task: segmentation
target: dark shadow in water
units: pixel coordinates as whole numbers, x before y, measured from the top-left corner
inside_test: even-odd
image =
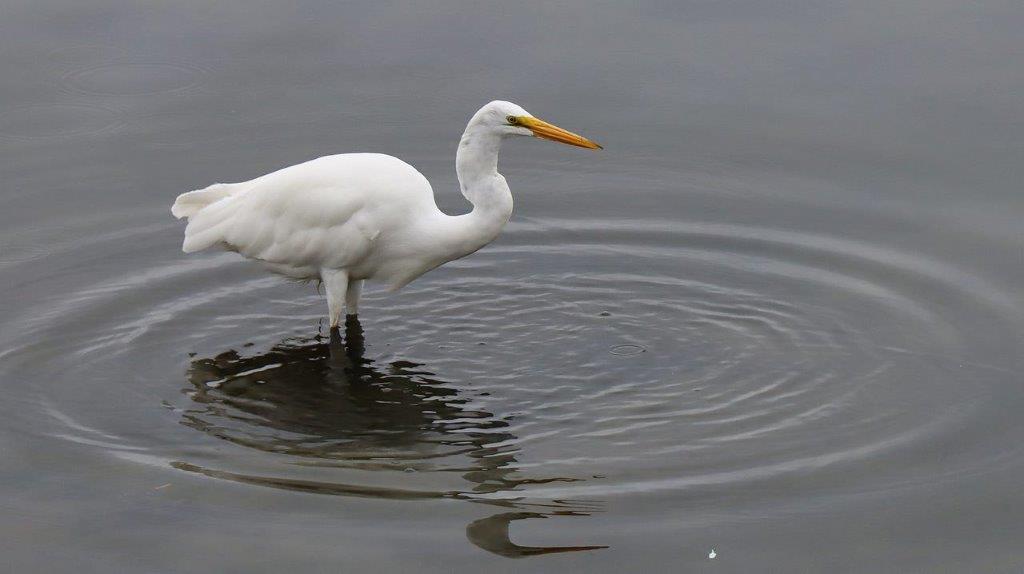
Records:
[[[467,538],[475,545],[489,552],[506,557],[515,558],[563,552],[603,549],[608,546],[533,547],[517,545],[511,541],[509,529],[512,521],[555,516],[587,516],[587,513],[570,511],[558,511],[549,513],[529,512],[516,512],[502,513],[476,520],[466,527]]]
[[[356,318],[348,318],[344,340],[336,330],[326,339],[286,340],[266,352],[247,358],[232,350],[214,357],[194,360],[187,375],[191,386],[185,390],[196,404],[183,413],[182,424],[242,446],[301,458],[295,464],[303,466],[357,470],[458,473],[467,483],[466,489],[440,491],[250,475],[205,468],[185,462],[172,463],[175,468],[235,482],[323,494],[398,499],[457,499],[502,507],[507,511],[475,521],[466,527],[467,538],[476,546],[501,556],[516,557],[605,548],[601,546],[529,547],[514,544],[508,535],[511,521],[560,516],[585,516],[599,508],[599,504],[569,501],[532,502],[482,498],[483,494],[518,490],[522,485],[577,480],[569,478],[525,478],[518,476],[513,435],[506,430],[509,424],[492,413],[474,408],[465,392],[423,370],[418,364],[400,361],[381,366],[366,357],[362,328]]]

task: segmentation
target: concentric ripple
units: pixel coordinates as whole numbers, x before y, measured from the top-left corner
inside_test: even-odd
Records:
[[[0,137],[31,140],[40,139],[63,138],[96,134],[114,130],[123,123],[117,111],[93,105],[53,103],[51,104],[36,104],[6,109],[0,113]]]
[[[72,91],[89,94],[105,96],[138,96],[187,90],[200,85],[206,71],[196,66],[164,62],[111,62],[73,70],[63,76],[62,81]]]
[[[507,539],[509,522],[544,516],[586,516],[617,497],[671,494],[677,503],[733,505],[884,491],[978,472],[1020,457],[1020,447],[998,438],[1019,431],[1014,399],[1005,393],[1006,370],[986,363],[986,349],[1015,344],[1023,318],[1012,297],[985,279],[938,260],[861,241],[710,221],[554,220],[518,221],[498,244],[418,280],[399,295],[367,294],[363,323],[351,322],[341,336],[322,331],[322,299],[313,290],[268,277],[231,254],[179,256],[176,224],[155,224],[129,238],[96,232],[88,257],[73,245],[7,263],[19,269],[19,288],[34,305],[15,311],[20,332],[1,341],[5,379],[33,381],[9,392],[7,423],[44,416],[48,435],[130,461],[237,483],[319,494],[394,499],[453,499],[498,506],[502,512],[466,527],[469,541],[498,554],[520,555],[594,548],[590,546],[545,548],[516,546]],[[120,267],[117,255],[129,251],[151,255],[145,268]],[[56,270],[74,278],[75,292],[43,288]],[[927,394],[902,381],[929,380]]]

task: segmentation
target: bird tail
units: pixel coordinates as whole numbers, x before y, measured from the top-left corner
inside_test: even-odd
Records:
[[[202,250],[223,242],[223,230],[229,223],[235,207],[229,198],[237,195],[244,187],[237,184],[214,184],[204,189],[188,192],[178,196],[171,210],[176,218],[188,218],[189,221],[185,231],[185,237],[182,248],[184,252],[189,253]]]
[[[234,193],[235,186],[231,184],[222,184],[218,183],[201,190],[192,191],[179,195],[176,199],[171,209],[172,215],[179,219],[184,218],[190,218],[195,215],[204,208],[220,200],[230,196]]]

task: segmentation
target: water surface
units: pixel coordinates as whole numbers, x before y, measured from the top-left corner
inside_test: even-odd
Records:
[[[156,6],[57,2],[9,5],[0,28],[0,155],[0,386],[0,550],[13,571],[81,572],[338,571],[930,571],[1019,572],[1024,565],[1024,419],[1024,233],[1021,10],[1015,3],[687,2],[633,7],[588,3],[508,5],[276,3]],[[349,151],[391,152],[421,169],[450,213],[465,210],[454,176],[454,146],[470,113],[498,97],[607,145],[600,154],[537,141],[510,141],[501,165],[517,200],[506,234],[481,252],[426,275],[396,295],[369,288],[359,321],[332,335],[321,320],[327,306],[314,288],[273,278],[229,253],[181,254],[182,226],[168,214],[175,195],[219,181],[239,181],[319,155]]]

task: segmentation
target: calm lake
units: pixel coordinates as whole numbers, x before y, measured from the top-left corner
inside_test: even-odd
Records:
[[[659,2],[177,2],[8,0],[0,23],[0,564],[14,572],[1021,572],[1024,567],[1024,110],[1024,7],[1019,2],[710,0]],[[504,99],[605,145],[601,153],[520,138],[503,147],[501,168],[517,201],[511,224],[495,243],[392,294],[368,284],[358,322],[330,337],[317,288],[275,278],[233,253],[180,253],[183,227],[168,211],[177,194],[218,182],[241,181],[321,155],[364,150],[395,154],[424,172],[448,213],[467,211],[453,171],[455,148],[469,115],[491,99]]]

